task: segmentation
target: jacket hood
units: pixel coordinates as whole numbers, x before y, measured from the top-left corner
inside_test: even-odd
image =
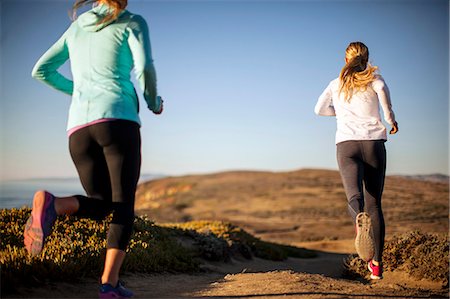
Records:
[[[109,20],[109,21],[98,24],[102,19],[108,15],[113,10],[105,4],[100,4],[92,9],[80,15],[77,20],[78,24],[82,28],[86,31],[95,32],[99,31],[106,27],[117,20],[115,19]],[[125,11],[125,10],[121,12],[123,13]]]

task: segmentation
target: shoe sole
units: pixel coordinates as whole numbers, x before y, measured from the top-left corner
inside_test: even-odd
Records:
[[[355,241],[355,247],[359,257],[365,261],[369,261],[373,258],[374,254],[374,248],[375,246],[372,234],[372,229],[370,217],[367,213],[359,213],[356,218],[357,230],[357,235]]]
[[[380,280],[384,278],[379,276],[378,276],[371,274],[370,277],[372,280]]]
[[[126,298],[114,292],[109,292],[107,293],[99,293],[99,299],[109,299],[122,298]]]
[[[124,287],[121,281],[119,280],[116,287],[111,290],[102,292],[101,290],[98,294],[100,299],[123,298],[124,299],[129,298],[133,298],[134,296],[133,292],[132,292]],[[102,284],[101,289],[103,289],[103,285]],[[109,284],[110,288],[112,288],[111,284],[110,286]]]
[[[47,196],[49,196],[47,192],[43,191],[39,191],[35,193],[33,200],[33,206],[31,215],[27,221],[24,232],[24,243],[26,248],[29,253],[33,256],[40,254],[43,248],[44,240],[43,220],[45,219],[46,202],[51,202],[46,200]]]

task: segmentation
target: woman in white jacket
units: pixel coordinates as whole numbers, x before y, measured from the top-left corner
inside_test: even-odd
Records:
[[[386,129],[381,120],[379,109],[380,104],[383,110],[385,121],[392,126],[390,134],[394,134],[399,130],[392,107],[388,88],[382,77],[376,73],[377,67],[368,64],[369,52],[367,46],[360,42],[351,42],[347,48],[345,58],[346,63],[337,79],[331,81],[319,98],[315,108],[315,114],[326,116],[336,116],[337,122],[336,142],[337,146],[337,159],[341,176],[348,201],[348,209],[356,225],[356,234],[355,245],[357,252],[361,258],[368,262],[368,266],[372,279],[382,279],[382,255],[384,244],[385,226],[381,204],[381,199],[384,186],[386,163],[386,152],[384,143],[387,139]]]

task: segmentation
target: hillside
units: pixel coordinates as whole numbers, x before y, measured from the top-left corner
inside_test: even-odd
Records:
[[[275,173],[265,172],[240,171],[178,177],[170,177],[144,183],[138,186],[136,206],[138,214],[146,214],[156,222],[179,222],[193,220],[221,220],[230,222],[265,240],[290,244],[307,241],[336,240],[352,239],[354,233],[354,229],[347,211],[346,199],[338,171],[305,169],[296,171]],[[417,229],[426,232],[448,232],[448,211],[449,183],[438,182],[393,176],[387,176],[383,200],[383,206],[388,236]]]
[[[334,171],[307,169],[281,173],[241,171],[160,179],[141,184],[138,189],[136,206],[138,213],[130,253],[124,266],[126,272],[123,277],[129,287],[135,291],[137,298],[300,298],[306,299],[363,297],[428,298],[448,298],[448,182],[434,182],[421,178],[387,177],[383,203],[387,226],[387,240],[383,257],[386,272],[382,281],[368,281],[368,271],[365,263],[355,256],[353,242],[354,229],[347,212],[346,201],[338,172]],[[100,224],[66,217],[59,220],[42,257],[28,258],[22,243],[23,226],[30,213],[29,209],[14,210],[2,210],[2,240],[0,256],[2,263],[2,285],[12,287],[16,284],[22,286],[6,298],[96,298],[97,279],[93,276],[100,271],[99,259],[104,243],[107,221]],[[38,284],[37,288],[28,287]]]

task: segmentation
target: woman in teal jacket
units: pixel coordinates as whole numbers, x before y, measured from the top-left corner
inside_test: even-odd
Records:
[[[95,219],[103,219],[112,212],[112,219],[107,238],[107,254],[99,294],[100,298],[132,297],[132,292],[126,289],[119,280],[119,272],[132,231],[134,216],[135,192],[140,173],[141,157],[140,150],[141,146],[138,96],[130,79],[130,73],[133,68],[149,109],[159,115],[163,109],[162,99],[157,95],[156,78],[151,51],[148,28],[143,18],[126,10],[127,0],[78,0],[74,5],[74,11],[85,4],[94,3],[94,7],[77,18],[60,38],[38,61],[32,71],[32,76],[67,94],[72,96],[68,120],[69,150],[87,196],[77,195],[69,197],[57,197],[46,191],[39,191],[34,194],[32,212],[25,228],[24,243],[30,254],[36,255],[41,252],[57,216],[66,214]],[[70,58],[73,81],[60,74],[57,69]]]

